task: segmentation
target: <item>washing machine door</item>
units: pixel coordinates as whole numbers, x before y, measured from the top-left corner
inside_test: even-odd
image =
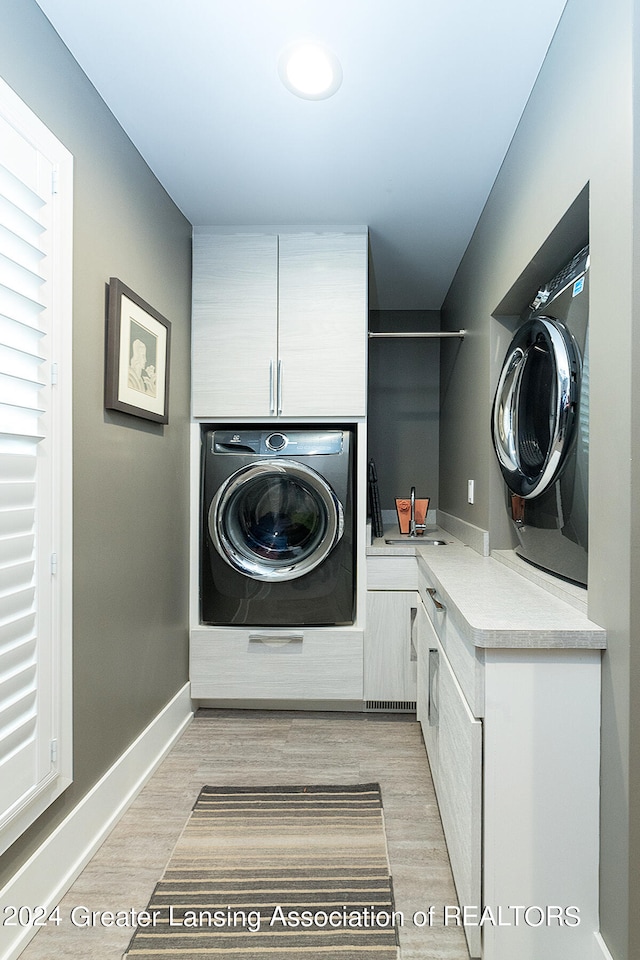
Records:
[[[344,509],[330,485],[319,473],[299,462],[279,458],[250,464],[234,473],[218,490],[210,505],[208,516],[208,529],[216,550],[230,566],[254,580],[271,582],[296,579],[312,571],[323,562],[343,535],[344,525]]]
[[[512,492],[525,499],[533,499],[548,489],[558,476],[573,442],[580,374],[580,354],[572,335],[562,322],[550,317],[540,316],[527,321],[519,328],[508,349],[498,384],[492,412],[492,432],[494,446],[505,481]]]

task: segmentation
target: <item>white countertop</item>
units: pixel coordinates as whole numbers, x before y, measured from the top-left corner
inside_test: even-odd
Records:
[[[438,596],[467,640],[476,647],[588,649],[606,648],[606,632],[575,607],[492,557],[484,557],[438,527],[429,527],[424,534],[425,540],[440,539],[447,541],[445,546],[433,546],[418,538],[388,545],[384,538],[376,539],[367,549],[367,556],[416,556],[424,575],[437,590]],[[397,525],[384,533],[387,539],[400,539]]]

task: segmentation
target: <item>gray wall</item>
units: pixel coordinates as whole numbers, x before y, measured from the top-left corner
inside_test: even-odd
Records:
[[[438,507],[439,443],[439,372],[440,354],[439,339],[373,339],[369,341],[368,427],[368,456],[375,460],[382,510],[395,510],[395,497],[409,497],[411,486],[416,486],[416,497],[430,497],[430,509]],[[370,331],[437,331],[441,328],[439,311],[375,311],[370,312]]]
[[[190,306],[190,225],[172,203],[32,0],[0,0],[0,75],[74,154],[74,287],[73,330],[74,370],[74,784],[2,858],[0,865],[0,885],[18,867],[187,681],[189,330]],[[105,284],[115,275],[172,322],[172,340],[169,424],[164,426],[103,409]]]
[[[504,341],[494,314],[522,277],[532,282],[531,261],[542,282],[572,252],[564,218],[579,197],[575,239],[578,243],[587,184],[591,254],[590,321],[591,400],[590,529],[590,582],[588,597],[590,617],[607,628],[609,648],[603,659],[601,879],[601,928],[614,960],[629,960],[640,955],[640,928],[636,920],[640,909],[640,791],[638,745],[640,738],[640,620],[636,595],[639,538],[637,482],[639,444],[637,391],[632,388],[632,369],[638,370],[638,328],[632,324],[637,295],[632,271],[636,253],[633,235],[636,213],[633,157],[635,104],[633,95],[634,3],[629,0],[569,0],[560,26],[477,229],[443,307],[443,329],[468,328],[469,334],[460,348],[442,345],[440,505],[443,509],[490,531],[492,548],[510,546],[502,483],[490,442],[490,408]],[[466,477],[476,475],[476,504],[466,505]]]

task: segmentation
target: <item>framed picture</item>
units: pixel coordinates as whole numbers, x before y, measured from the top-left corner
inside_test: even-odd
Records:
[[[160,423],[168,423],[169,362],[170,358],[170,323],[153,308],[117,278],[110,278],[108,295],[107,344],[105,376],[105,407],[117,410]]]

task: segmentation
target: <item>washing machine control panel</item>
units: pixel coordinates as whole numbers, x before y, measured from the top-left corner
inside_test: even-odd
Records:
[[[236,431],[228,430],[215,430],[209,432],[212,454],[232,454],[240,452],[271,457],[282,455],[290,456],[339,454],[343,452],[344,444],[344,435],[342,430],[332,429],[325,430],[317,429],[294,429],[285,431],[257,430],[249,428]]]

